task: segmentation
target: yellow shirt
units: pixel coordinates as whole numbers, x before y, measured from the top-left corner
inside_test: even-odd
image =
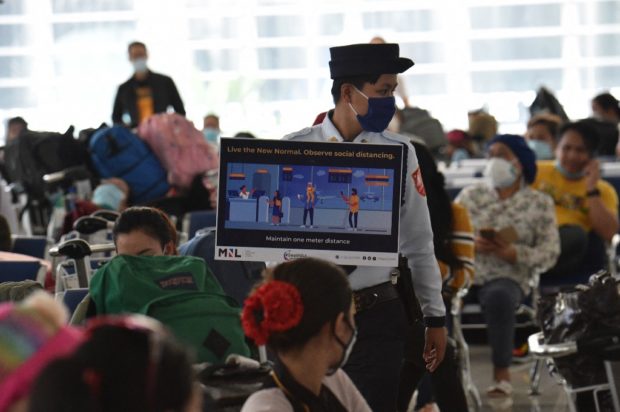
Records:
[[[137,106],[138,112],[139,122],[141,122],[147,118],[154,114],[154,104],[150,87],[140,87],[136,89],[137,101]]]
[[[351,195],[349,198],[350,213],[357,213],[359,210],[359,196],[357,195]]]
[[[454,289],[459,289],[464,286],[469,286],[473,280],[474,274],[474,248],[473,227],[467,209],[463,206],[454,202],[452,205],[452,217],[453,217],[451,246],[455,256],[462,264],[461,268],[453,270],[443,261],[438,260],[439,266],[443,281],[449,286]]]
[[[550,195],[553,199],[555,204],[556,216],[558,226],[570,224],[576,224],[582,227],[585,231],[590,231],[592,227],[588,214],[585,177],[578,180],[571,180],[567,179],[557,170],[553,161],[540,161],[537,163],[538,169],[536,179],[532,187]],[[601,200],[606,208],[613,214],[617,216],[618,206],[618,196],[614,188],[607,182],[603,180],[598,180],[596,187],[601,193]]]

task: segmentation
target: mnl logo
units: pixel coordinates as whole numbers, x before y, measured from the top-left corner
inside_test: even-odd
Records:
[[[218,248],[218,257],[235,258],[240,258],[242,257],[239,253],[238,249],[232,248]]]
[[[284,252],[283,257],[285,261],[293,260],[307,257],[308,256],[302,253],[293,253],[292,251],[288,250]]]

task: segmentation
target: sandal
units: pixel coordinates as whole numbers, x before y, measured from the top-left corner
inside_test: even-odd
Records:
[[[495,383],[487,388],[487,395],[490,397],[508,397],[512,395],[513,388],[510,382],[506,381],[507,380],[503,380]]]

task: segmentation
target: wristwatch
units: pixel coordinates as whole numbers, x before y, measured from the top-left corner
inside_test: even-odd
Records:
[[[589,197],[597,197],[601,195],[601,193],[599,189],[597,188],[590,190],[586,192],[586,196]]]

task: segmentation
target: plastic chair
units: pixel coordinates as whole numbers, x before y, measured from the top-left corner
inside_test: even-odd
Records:
[[[28,236],[12,235],[13,244],[11,252],[35,257],[40,259],[44,259],[47,247],[52,243],[44,236]]]
[[[187,233],[188,239],[192,239],[196,234],[197,231],[203,228],[216,226],[216,210],[206,210],[204,211],[198,211],[190,212],[186,213],[183,222],[183,232]]]
[[[2,282],[30,280],[38,281],[40,271],[43,267],[39,261],[0,261],[0,283]]]
[[[88,294],[89,288],[78,288],[76,289],[69,289],[64,292],[63,302],[69,310],[70,314],[73,314],[75,310],[79,304],[84,298]]]

